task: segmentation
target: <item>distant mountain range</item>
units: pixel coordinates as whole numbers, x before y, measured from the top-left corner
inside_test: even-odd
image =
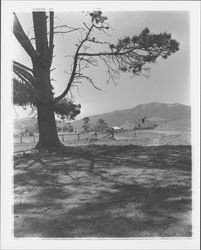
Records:
[[[99,119],[103,119],[107,122],[109,126],[121,126],[127,122],[131,122],[136,121],[136,122],[144,117],[145,117],[149,120],[156,123],[160,123],[163,121],[169,121],[190,120],[191,116],[191,110],[190,106],[177,103],[171,104],[155,102],[151,102],[153,103],[143,104],[137,105],[136,107],[125,110],[120,110],[101,114],[90,116],[89,116],[91,124],[95,124]],[[72,123],[73,126],[77,126],[78,127],[82,125],[84,121],[80,120],[77,120]]]
[[[146,104],[141,104],[129,109],[124,110],[120,110],[106,113],[89,116],[90,120],[90,124],[94,125],[99,119],[103,119],[110,126],[122,126],[130,123],[137,122],[144,117],[148,120],[160,126],[166,124],[166,127],[170,126],[176,129],[177,127],[182,128],[190,128],[191,110],[190,106],[177,103],[169,104],[165,103],[153,102]],[[18,130],[20,129],[29,128],[31,129],[31,127],[36,128],[37,121],[36,117],[25,117],[27,118],[19,119],[15,120],[14,124],[14,128]],[[73,127],[80,127],[83,123],[83,119],[72,122]],[[61,128],[61,123],[59,125]]]

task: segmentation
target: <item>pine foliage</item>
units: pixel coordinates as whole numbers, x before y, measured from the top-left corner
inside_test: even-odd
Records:
[[[55,104],[54,107],[54,111],[60,118],[64,120],[65,119],[72,120],[79,114],[80,114],[81,105],[79,103],[78,105],[73,103],[72,101],[67,99],[68,98],[65,98]]]

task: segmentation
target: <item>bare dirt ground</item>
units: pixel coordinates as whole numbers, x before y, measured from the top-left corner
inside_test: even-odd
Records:
[[[125,139],[113,141],[106,145],[100,142],[90,145],[83,144],[70,147],[66,153],[37,154],[37,153],[18,154],[14,155],[14,192],[15,196],[14,213],[14,237],[125,237],[191,237],[191,146],[187,145],[188,138],[186,138],[186,145],[163,145],[164,138],[170,140],[169,135],[160,137],[157,133],[158,140],[151,140],[149,135],[145,135],[138,138],[138,146]],[[162,145],[154,147],[157,143]],[[146,140],[150,142],[148,147]],[[178,138],[174,140],[178,142]]]

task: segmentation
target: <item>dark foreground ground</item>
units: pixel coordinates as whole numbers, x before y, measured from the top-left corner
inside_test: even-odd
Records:
[[[191,237],[191,146],[153,146],[147,147],[130,145],[124,146],[110,145],[90,145],[77,147],[69,147],[69,153],[61,154],[37,154],[15,155],[14,160],[14,190],[15,196],[14,215],[15,219],[14,232],[15,237],[162,237]]]

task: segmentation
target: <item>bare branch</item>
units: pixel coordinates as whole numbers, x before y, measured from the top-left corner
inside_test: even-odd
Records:
[[[55,31],[52,33],[57,34],[65,34],[73,32],[81,29],[82,28],[77,28],[67,31]]]
[[[82,28],[77,28],[66,25],[61,25],[59,26],[55,26],[54,29],[61,28],[68,28],[72,30],[76,30],[80,29],[81,30],[85,30]]]
[[[33,63],[36,59],[36,52],[28,37],[25,33],[15,13],[14,12],[14,17],[13,32],[16,38],[30,57]]]
[[[84,26],[89,30],[90,28],[85,24],[87,23],[83,22]]]
[[[96,86],[93,81],[89,76],[86,76],[81,74],[81,75],[76,78],[78,78],[85,79],[90,82],[90,85],[91,83],[93,87],[100,91],[102,90]]]
[[[66,88],[62,94],[54,99],[54,103],[58,102],[60,100],[66,96],[71,87],[76,74],[77,64],[78,63],[79,51],[82,46],[87,40],[94,26],[95,25],[92,25],[86,35],[84,39],[85,40],[82,40],[77,49],[74,57],[73,67],[71,75],[68,83]]]
[[[125,51],[121,52],[116,51],[114,52],[107,52],[91,53],[80,53],[77,55],[82,56],[90,56],[94,57],[99,56],[115,56],[124,55],[129,53],[135,50],[135,48],[131,48],[133,49],[129,49]]]
[[[94,37],[93,39],[89,39],[86,41],[98,44],[109,44],[109,42],[102,42],[97,40],[96,41]]]
[[[108,57],[106,58],[101,56],[100,59],[103,61],[107,68],[108,78],[107,83],[111,81],[112,79],[112,81],[116,86],[117,82],[116,80],[119,79],[119,69],[117,68],[112,67],[113,64],[115,66],[116,65],[113,59],[114,58],[108,58]]]
[[[98,29],[104,29],[108,30],[110,28],[107,26],[102,26],[104,25],[98,26],[94,25],[95,28]]]
[[[79,59],[82,61],[84,61],[96,67],[98,66],[97,61],[98,60],[93,60],[92,62],[91,58],[86,59],[86,58],[83,57]]]
[[[54,103],[55,103],[64,98],[67,94],[70,89],[74,79],[76,71],[77,63],[77,56],[76,54],[74,58],[73,69],[71,75],[71,76],[68,83],[66,88],[62,94],[54,99]]]

